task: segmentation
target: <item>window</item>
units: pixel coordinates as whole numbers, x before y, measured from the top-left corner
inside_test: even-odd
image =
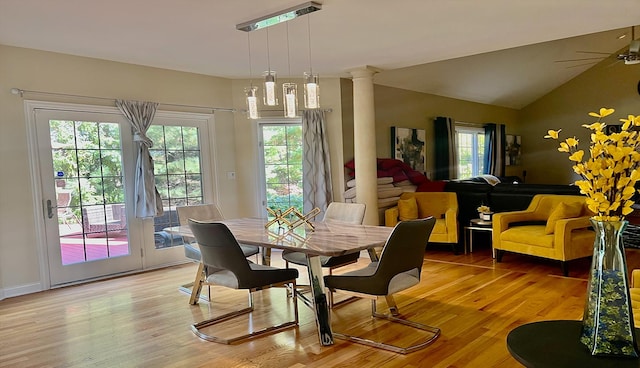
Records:
[[[480,175],[484,173],[484,152],[485,142],[484,129],[464,126],[456,126],[456,133],[458,161],[458,178],[464,179]]]
[[[148,137],[154,142],[150,153],[154,161],[154,173],[156,186],[162,200],[164,211],[163,215],[154,218],[154,236],[156,249],[183,245],[183,239],[179,236],[173,236],[163,231],[164,228],[179,225],[176,209],[177,206],[195,205],[204,203],[203,198],[202,166],[199,139],[199,128],[194,126],[168,125],[152,125],[147,132]]]
[[[303,196],[302,141],[302,126],[299,121],[295,123],[268,123],[260,124],[261,139],[265,197],[262,204],[274,210],[285,210],[293,206],[299,211],[303,212]]]
[[[174,208],[178,206],[201,204],[203,199],[201,166],[198,128],[190,126],[176,126],[154,125],[149,128],[147,135],[154,143],[150,153],[154,161],[154,172],[157,188],[160,194],[165,208]]]

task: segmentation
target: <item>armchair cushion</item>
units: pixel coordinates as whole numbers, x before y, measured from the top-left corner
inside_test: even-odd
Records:
[[[570,203],[560,202],[553,210],[549,216],[546,225],[545,230],[545,234],[553,234],[556,222],[561,219],[574,218],[580,216],[583,207],[582,203]]]
[[[398,208],[399,216],[398,216],[401,221],[412,220],[418,219],[418,206],[415,197],[411,197],[406,199],[400,199],[398,202]]]

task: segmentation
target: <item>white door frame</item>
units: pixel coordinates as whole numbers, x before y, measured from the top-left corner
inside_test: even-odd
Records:
[[[44,217],[45,216],[44,199],[41,182],[41,165],[39,161],[39,151],[36,127],[36,110],[51,110],[122,115],[116,107],[31,100],[24,100],[24,107],[27,132],[27,138],[33,202],[34,227],[39,265],[40,279],[40,290],[46,290],[51,289],[51,285]],[[211,155],[215,150],[213,114],[187,113],[178,113],[163,111],[158,111],[154,119],[167,120],[181,118],[203,121],[207,129],[200,134],[201,145],[201,158],[204,182],[203,187],[204,201],[216,200],[217,189],[215,174],[215,158],[211,159]],[[148,227],[153,227],[153,220],[144,220],[145,224],[133,226],[139,226],[145,230],[138,232],[143,239],[138,239],[146,250],[149,243],[153,244],[153,237],[144,240]],[[143,257],[141,270],[133,271],[133,273],[146,269],[155,268],[185,262],[185,261],[175,261],[162,264],[148,264]],[[140,220],[131,215],[129,222]],[[129,238],[129,242],[136,241],[135,236]],[[178,247],[181,254],[184,255],[182,247]]]

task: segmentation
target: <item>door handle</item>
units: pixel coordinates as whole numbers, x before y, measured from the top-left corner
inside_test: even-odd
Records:
[[[52,206],[52,202],[51,200],[47,200],[46,202],[47,210],[47,216],[49,219],[53,218],[54,214],[53,212],[53,208],[56,208]]]

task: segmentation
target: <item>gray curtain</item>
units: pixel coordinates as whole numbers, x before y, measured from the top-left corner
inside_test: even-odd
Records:
[[[505,176],[505,157],[506,149],[505,150],[506,135],[505,124],[494,124],[492,123],[485,126],[485,135],[484,174],[488,174],[496,176]]]
[[[155,217],[163,214],[163,210],[162,201],[155,185],[154,170],[153,161],[148,150],[153,146],[153,142],[145,135],[152,122],[159,103],[135,101],[116,100],[116,105],[131,124],[134,135],[133,141],[138,145],[135,173],[135,215],[139,218]]]
[[[303,207],[304,213],[307,213],[317,206],[322,212],[316,218],[321,219],[325,210],[330,202],[332,202],[332,192],[330,158],[324,111],[318,110],[304,110],[302,116],[303,152]]]
[[[436,117],[434,120],[435,147],[435,153],[434,157],[435,165],[435,171],[430,179],[435,180],[447,180],[457,178],[457,156],[455,140],[456,135],[455,130],[455,123],[453,119],[446,117]]]

